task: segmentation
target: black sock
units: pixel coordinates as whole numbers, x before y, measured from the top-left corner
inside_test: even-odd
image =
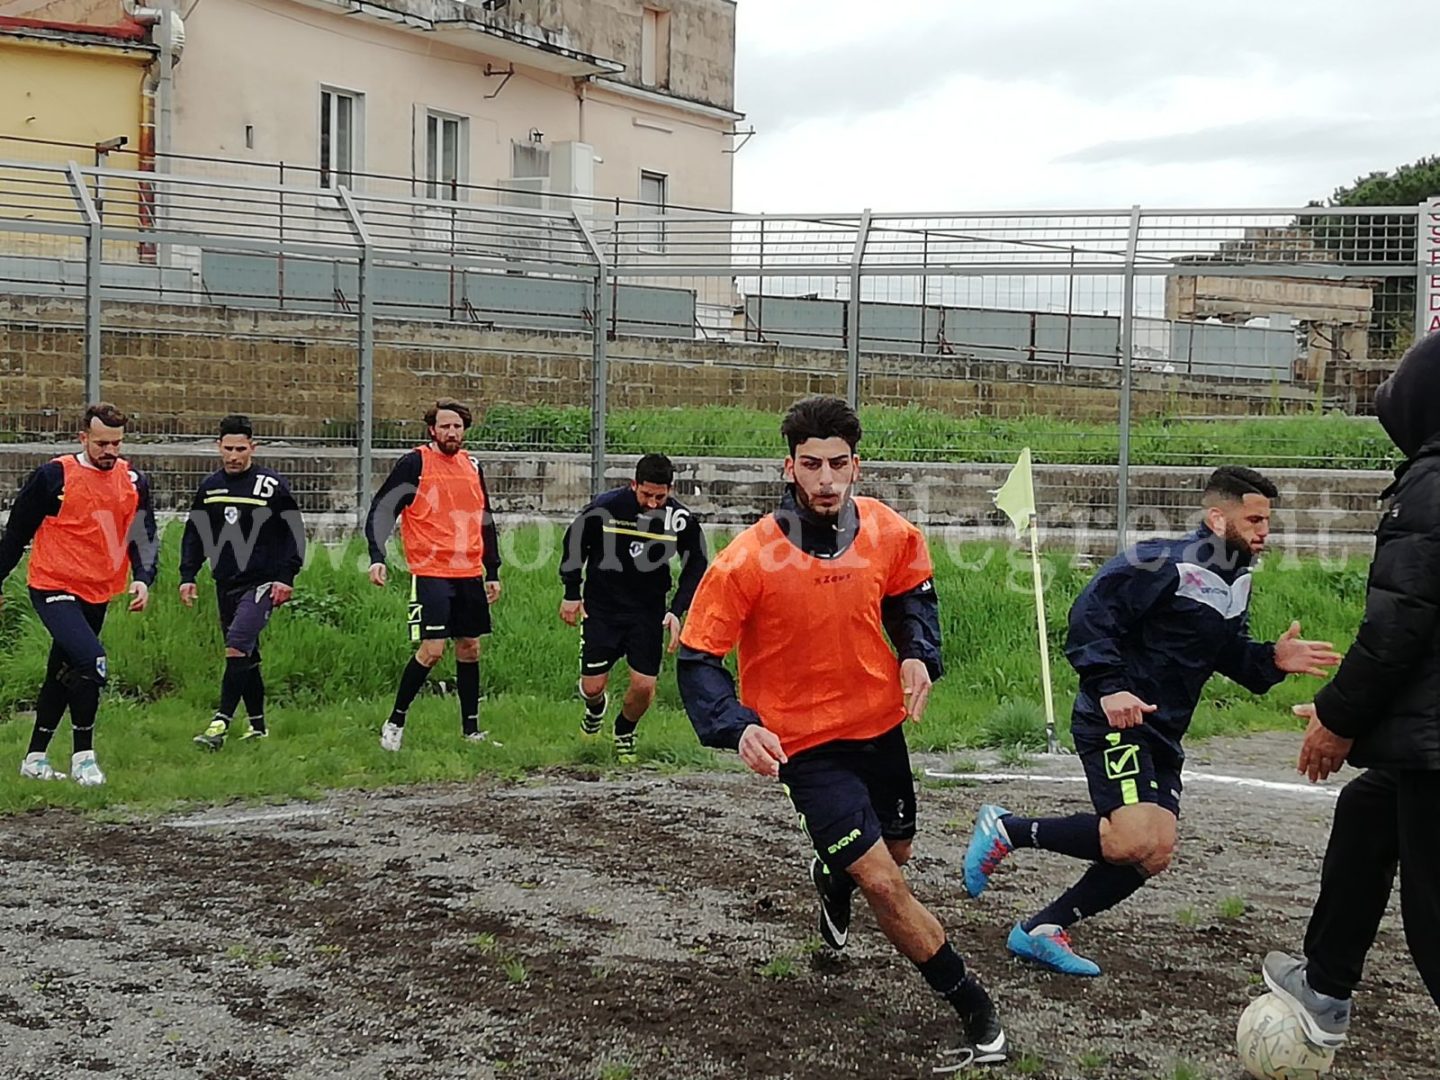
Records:
[[[243,692],[243,698],[249,723],[252,728],[258,731],[265,731],[264,711],[265,689],[257,653]]]
[[[430,668],[420,663],[416,658],[412,657],[402,672],[393,709],[388,722],[399,727],[404,727],[409,707],[429,676]]]
[[[1142,872],[1135,866],[1097,862],[1091,866],[1074,885],[1042,911],[1022,924],[1027,932],[1043,925],[1053,925],[1065,928],[1082,919],[1109,909],[1130,896],[1143,885],[1146,879]]]
[[[947,940],[931,959],[915,964],[922,976],[936,993],[946,999],[963,1019],[973,1016],[990,1006],[990,997],[974,974],[968,973],[963,959]]]
[[[1036,848],[1062,854],[1092,862],[1102,861],[1103,857],[1100,842],[1100,817],[1095,814],[1077,814],[1066,817],[1032,818],[1012,814],[1002,817],[1000,821],[1013,848]]]
[[[638,721],[633,721],[627,718],[623,711],[617,714],[614,724],[614,731],[617,736],[625,736],[634,734],[638,727]]]
[[[607,699],[607,692],[603,690],[591,698],[581,693],[587,714],[599,718],[603,718],[603,712]]]
[[[478,718],[480,686],[478,661],[466,662],[457,660],[456,669],[456,682],[461,711],[462,729],[464,734],[478,733],[479,727]]]
[[[248,683],[253,662],[251,656],[227,656],[221,687],[219,704],[216,711],[217,717],[225,719],[227,723],[234,716]]]
[[[28,753],[45,753],[69,703],[69,692],[53,673],[48,674],[37,695],[35,723],[29,747]]]
[[[90,679],[78,679],[71,688],[69,696],[74,747],[74,752],[79,753],[93,750],[93,733],[97,715],[101,689],[100,684]]]

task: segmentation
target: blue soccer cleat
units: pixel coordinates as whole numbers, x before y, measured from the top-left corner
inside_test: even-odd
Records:
[[[987,804],[981,807],[977,815],[975,830],[966,852],[963,867],[964,887],[971,898],[978,897],[988,885],[989,879],[999,864],[1013,849],[1000,824],[1000,819],[1010,813],[1003,807]]]
[[[1007,942],[1007,947],[1011,953],[1021,958],[1033,961],[1058,973],[1082,977],[1094,977],[1101,975],[1101,969],[1095,962],[1074,953],[1067,931],[1056,927],[1046,927],[1027,932],[1021,924],[1017,923],[1010,933]]]

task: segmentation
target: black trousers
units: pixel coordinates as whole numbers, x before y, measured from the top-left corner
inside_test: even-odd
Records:
[[[1366,954],[1373,943],[1390,896],[1398,866],[1401,882],[1401,911],[1408,948],[1432,999],[1440,1006],[1440,827],[1440,772],[1371,769],[1347,784],[1339,794],[1323,866],[1320,892],[1306,934],[1307,975],[1312,986],[1323,993],[1347,997],[1360,983]]]

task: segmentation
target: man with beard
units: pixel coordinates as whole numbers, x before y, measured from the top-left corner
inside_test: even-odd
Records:
[[[108,679],[108,658],[99,637],[110,599],[129,590],[129,611],[145,611],[156,572],[155,524],[148,481],[119,456],[128,418],[113,404],[101,402],[86,409],[79,435],[82,451],[59,457],[35,469],[17,495],[0,546],[0,583],[15,568],[33,538],[28,567],[30,601],[53,640],[43,682],[36,698],[34,731],[19,775],[41,781],[65,779],[48,761],[48,747],[67,707],[70,711],[73,735],[72,778],[83,787],[105,784],[92,744],[101,691]]]
[[[305,542],[303,520],[286,480],[278,472],[253,462],[256,445],[249,417],[231,414],[220,421],[217,443],[223,467],[202,480],[195,494],[182,538],[179,596],[186,607],[194,606],[197,594],[196,576],[208,558],[216,587],[225,658],[218,706],[207,728],[192,741],[203,750],[222,750],[238,705],[244,700],[249,725],[241,741],[267,738],[259,639],[274,610],[291,599],[295,577],[303,565]]]
[[[1292,673],[1322,676],[1340,659],[1329,643],[1301,640],[1297,621],[1274,643],[1255,643],[1247,632],[1252,560],[1264,551],[1276,487],[1251,468],[1226,466],[1213,472],[1203,492],[1204,522],[1197,530],[1176,540],[1147,539],[1108,562],[1078,596],[1070,612],[1066,654],[1081,679],[1072,714],[1072,731],[1096,813],[1056,817],[1022,817],[994,804],[981,807],[963,867],[966,892],[978,898],[1001,861],[1015,848],[1041,848],[1092,863],[1078,882],[1047,907],[1011,929],[1007,944],[1011,953],[1067,975],[1097,976],[1101,967],[1072,950],[1067,929],[1077,921],[1115,906],[1168,867],[1176,847],[1184,737],[1207,680],[1217,671],[1254,693],[1264,693]]]
[[[456,677],[464,739],[480,743],[488,737],[479,727],[479,638],[491,632],[490,605],[500,598],[500,556],[491,503],[482,470],[463,449],[464,434],[473,420],[469,409],[454,399],[440,399],[423,417],[432,440],[402,457],[373,499],[364,528],[371,558],[369,577],[374,586],[383,587],[387,582],[386,544],[399,517],[406,558],[412,575],[409,612],[411,638],[419,647],[402,673],[392,713],[381,729],[380,746],[391,753],[401,748],[408,709],[434,666],[443,657],[446,639],[455,639]]]
[[[1005,1061],[1008,1047],[997,1011],[983,985],[952,946],[936,917],[913,895],[900,868],[910,859],[915,828],[915,789],[902,724],[922,717],[933,680],[942,674],[939,617],[929,553],[921,532],[884,503],[852,494],[859,471],[860,420],[844,400],[815,396],[794,404],[780,427],[790,449],[783,468],[788,487],[779,509],[739,535],[715,558],[700,585],[680,641],[679,687],[689,717],[704,745],[735,750],[752,772],[781,780],[816,851],[810,874],[820,896],[820,932],[830,948],[843,949],[848,937],[852,893],[861,890],[886,936],[958,1014],[964,1037],[937,1072]],[[739,693],[723,658],[738,646]]]

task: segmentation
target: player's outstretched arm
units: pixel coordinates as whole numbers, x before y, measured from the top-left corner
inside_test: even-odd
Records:
[[[739,701],[733,677],[725,667],[722,657],[682,645],[677,664],[677,679],[683,704],[702,745],[720,749],[738,750],[741,739],[751,725],[762,726],[759,716]]]

